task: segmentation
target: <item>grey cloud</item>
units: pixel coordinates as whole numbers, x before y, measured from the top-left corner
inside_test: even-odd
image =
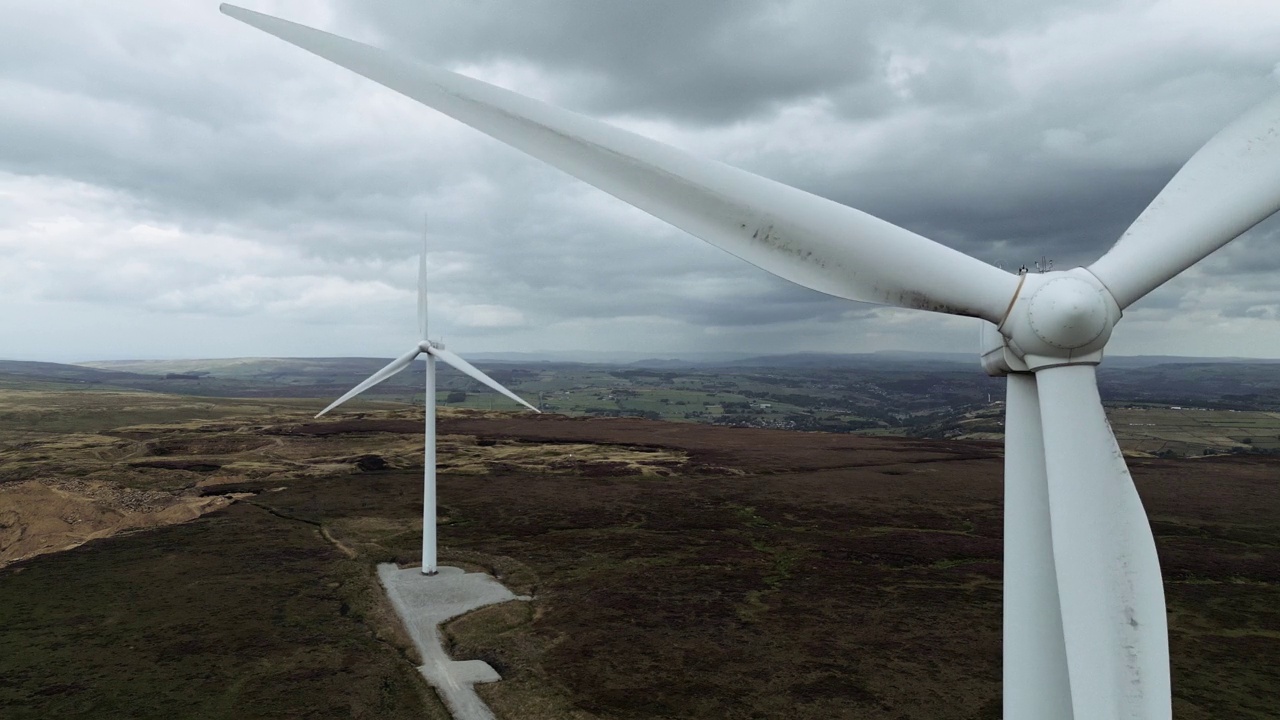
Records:
[[[735,164],[875,214],[1007,269],[1046,255],[1063,267],[1090,262],[1106,250],[1190,153],[1229,118],[1268,91],[1274,51],[1257,42],[1141,45],[1121,54],[1107,36],[1086,38],[1109,52],[1107,72],[1053,64],[1066,50],[1052,44],[1054,28],[1092,13],[1117,13],[1114,3],[895,3],[749,2],[649,3],[445,1],[366,4],[343,0],[329,17],[312,5],[262,9],[306,21],[288,11],[322,13],[315,25],[452,67],[506,62],[545,78],[551,100],[590,114],[656,120],[696,139],[694,152],[733,154]],[[391,283],[408,293],[424,214],[429,218],[437,291],[458,305],[493,305],[518,309],[534,327],[632,317],[637,328],[657,317],[685,324],[688,343],[732,343],[791,333],[816,347],[830,344],[823,334],[877,326],[876,311],[800,289],[642,216],[560,174],[316,59],[218,15],[203,2],[162,11],[122,2],[107,17],[56,2],[18,5],[0,32],[0,171],[73,180],[114,191],[126,216],[195,233],[217,233],[295,252],[302,267],[270,270],[293,279],[262,297],[303,290],[303,275]],[[1250,303],[1223,305],[1224,312],[1253,313],[1280,261],[1273,223],[1202,265],[1205,282],[1260,282]],[[1195,287],[1176,285],[1142,302],[1150,312],[1176,308]],[[815,138],[872,131],[874,142],[822,149]],[[106,281],[84,287],[97,300],[138,301]],[[816,108],[823,126],[780,120],[800,106]],[[194,291],[172,306],[198,313],[204,295]],[[472,330],[497,343],[514,334],[496,327]],[[1136,33],[1138,28],[1103,25],[1103,33]],[[193,282],[216,283],[184,265]],[[258,306],[249,304],[240,317],[250,323]],[[724,331],[699,337],[697,327]]]
[[[786,101],[813,95],[862,77],[874,67],[875,53],[865,40],[866,29],[853,22],[857,8],[846,5],[752,1],[692,3],[674,0],[640,3],[602,3],[585,0],[545,0],[515,4],[480,2],[345,4],[346,17],[359,18],[382,34],[388,46],[439,64],[483,63],[501,60],[534,63],[552,72],[568,74],[575,82],[567,98],[575,109],[598,114],[657,115],[700,123],[721,123],[771,110]]]
[[[1272,286],[1280,296],[1280,217],[1274,216],[1258,225],[1239,240],[1220,250],[1198,265],[1198,269],[1204,276],[1217,280],[1233,278],[1243,283],[1251,284],[1260,282]]]

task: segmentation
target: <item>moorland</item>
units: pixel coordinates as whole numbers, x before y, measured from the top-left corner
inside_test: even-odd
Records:
[[[998,409],[977,378],[966,387],[944,375],[914,379],[951,400],[917,396],[915,412],[939,422],[948,403],[972,405],[936,438],[927,423],[876,426],[858,433],[802,431],[693,418],[607,417],[567,407],[541,416],[486,409],[488,398],[459,383],[440,390],[467,394],[441,416],[439,513],[442,562],[492,573],[532,602],[489,607],[453,621],[445,630],[454,657],[486,659],[505,679],[479,690],[500,718],[1000,718],[1001,446],[975,426]],[[178,368],[159,373],[58,366],[0,376],[0,713],[5,717],[448,717],[414,670],[415,656],[376,584],[375,563],[419,561],[422,413],[397,401],[413,398],[409,377],[399,392],[317,421],[309,395],[345,391],[347,376],[282,374],[275,394],[264,380]],[[1178,432],[1199,443],[1170,458],[1128,442],[1131,467],[1155,529],[1169,603],[1176,717],[1273,717],[1280,682],[1280,458],[1266,452],[1267,419],[1276,411],[1258,391],[1248,407],[1224,407],[1276,379],[1259,370],[1259,377],[1174,402],[1121,400],[1110,411],[1119,432],[1121,412],[1155,413],[1183,426],[1137,425],[1148,438]],[[557,390],[549,369],[493,366],[484,367],[519,391],[556,399],[622,388],[665,409],[700,392],[724,406],[742,397],[765,417],[786,393],[756,377],[788,377],[783,371],[747,368],[718,381],[708,369],[581,368]],[[871,386],[844,386],[829,367],[790,394],[878,397]],[[204,382],[238,398],[199,395],[188,386]],[[1186,429],[1199,414],[1216,424],[1216,434]],[[702,374],[695,391],[679,379]]]

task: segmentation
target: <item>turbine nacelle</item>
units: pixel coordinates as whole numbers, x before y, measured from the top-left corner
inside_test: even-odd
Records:
[[[982,340],[982,364],[988,374],[999,376],[1014,372],[1031,372],[1045,367],[1068,364],[1096,364],[1102,360],[1102,351],[1123,312],[1109,290],[1087,269],[1078,267],[1070,270],[1024,275],[1002,323],[998,327],[984,322]]]

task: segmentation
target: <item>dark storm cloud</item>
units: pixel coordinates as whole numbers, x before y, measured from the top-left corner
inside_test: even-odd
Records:
[[[882,35],[896,28],[916,34],[939,28],[977,38],[995,36],[1013,26],[1036,27],[1064,10],[1049,4],[965,1],[921,5],[880,0],[837,2],[780,2],[776,0],[605,2],[590,0],[536,0],[518,3],[454,1],[425,3],[401,0],[374,4],[342,2],[343,19],[383,35],[387,46],[433,63],[449,65],[509,61],[533,64],[575,80],[559,97],[581,111],[597,114],[660,115],[685,121],[721,124],[769,111],[796,99],[852,91],[875,83],[887,60]],[[974,75],[958,70],[950,74],[935,72],[929,78],[934,96],[952,96],[974,82]],[[886,95],[861,92],[860,98],[888,102]],[[859,116],[873,110],[864,103],[851,110]],[[1099,2],[1075,4],[1077,10]]]
[[[1056,269],[1089,264],[1110,248],[1177,168],[1164,167],[1135,169],[1061,168],[1047,174],[1040,166],[991,169],[992,177],[949,175],[950,185],[941,187],[938,175],[921,174],[919,181],[895,173],[894,193],[869,193],[846,202],[986,261],[1010,269],[1038,260],[1043,256],[1054,260]]]
[[[865,41],[866,28],[850,28],[845,20],[857,14],[854,5],[815,8],[758,0],[734,2],[690,2],[675,0],[635,3],[544,0],[518,3],[475,2],[346,4],[347,17],[364,19],[385,36],[387,45],[430,62],[447,65],[501,61],[533,63],[553,73],[567,74],[575,83],[559,98],[588,113],[658,115],[694,122],[719,123],[772,110],[782,103],[863,79],[876,65],[875,49]]]
[[[1005,51],[975,41],[1013,28],[1030,33],[1067,10],[1045,6],[1030,15],[987,4],[947,4],[928,13],[870,3],[816,11],[794,11],[775,28],[769,52],[806,53],[807,61],[790,65],[806,77],[793,95],[780,94],[767,74],[739,87],[735,106],[702,99],[725,82],[699,69],[715,69],[715,43],[694,44],[709,21],[718,21],[716,35],[736,34],[745,46],[743,6],[701,5],[695,18],[684,19],[677,9],[658,14],[663,19],[641,46],[631,42],[635,23],[596,4],[590,12],[572,3],[541,3],[508,27],[538,29],[515,39],[504,36],[505,19],[488,14],[495,6],[474,3],[463,17],[449,18],[443,4],[429,20],[402,10],[400,25],[436,37],[452,20],[484,29],[482,33],[421,42],[437,60],[477,61],[503,52],[552,68],[590,67],[610,75],[616,96],[630,98],[624,106],[595,106],[598,110],[689,117],[688,104],[738,113],[717,118],[723,123],[741,121],[763,106],[808,94],[834,97],[840,117],[863,117],[899,108],[936,109],[943,121],[930,138],[904,138],[869,169],[852,162],[849,173],[817,179],[760,162],[747,167],[889,219],[981,258],[1014,266],[1048,255],[1063,267],[1092,261],[1109,247],[1198,145],[1224,121],[1264,93],[1268,66],[1256,57],[1233,57],[1194,44],[1181,55],[1137,56],[1131,66],[1115,67],[1115,75],[1139,86],[1117,86],[1114,76],[1075,80],[1070,94],[1051,89],[1035,99],[1018,98],[1010,78],[1017,70]],[[1153,120],[1189,128],[1173,143],[1149,148],[1147,157],[1134,158],[1125,152],[1073,158],[1069,149],[1048,147],[1078,137],[1096,146],[1129,141],[1141,151],[1145,138],[1134,138],[1133,115],[1142,118],[1144,104],[1158,109],[1145,114]],[[690,76],[705,92],[654,98],[647,90],[651,61],[637,62],[631,54],[640,50],[662,58],[683,52],[703,53]],[[886,72],[887,38],[901,25],[934,43],[913,42],[927,66],[901,81],[910,99],[894,98],[873,71]],[[1225,99],[1221,119],[1187,102],[1201,91],[1184,94],[1170,102],[1161,95],[1184,85]],[[848,46],[861,46],[867,64],[842,64]],[[589,16],[592,30],[583,41],[576,21]],[[759,69],[741,62],[735,66],[755,78]],[[779,18],[766,12],[754,16],[756,24]],[[814,64],[833,71],[815,72]],[[840,34],[844,44],[829,41]]]
[[[1274,216],[1259,224],[1243,238],[1218,251],[1197,266],[1198,273],[1208,280],[1247,283],[1262,283],[1275,287],[1280,286],[1280,253],[1280,216]]]

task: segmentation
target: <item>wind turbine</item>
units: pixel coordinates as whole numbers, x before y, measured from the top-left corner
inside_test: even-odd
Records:
[[[425,385],[424,501],[423,508],[422,574],[437,575],[436,474],[436,397],[435,372],[437,359],[536,412],[540,411],[487,375],[444,347],[443,343],[427,340],[426,240],[424,232],[424,245],[420,258],[418,280],[418,325],[420,341],[409,351],[397,358],[343,395],[317,414],[318,418],[350,399],[407,368],[420,355],[426,355]]]
[[[1280,209],[1280,96],[1267,101],[1223,129],[1189,160],[1107,254],[1086,268],[1013,275],[865,213],[491,85],[294,23],[223,4],[221,11],[462,121],[776,275],[827,294],[855,300],[983,319],[983,367],[992,375],[1006,375],[1004,717],[1049,720],[1172,717],[1168,644],[1162,581],[1152,531],[1098,396],[1095,369],[1123,309]]]

